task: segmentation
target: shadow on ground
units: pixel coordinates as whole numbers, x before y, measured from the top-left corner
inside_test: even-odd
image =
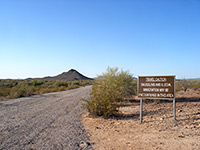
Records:
[[[125,114],[121,112],[118,112],[113,115],[107,118],[110,118],[118,120],[136,120],[140,118],[140,114],[138,109],[138,113]],[[161,115],[161,118],[166,112],[171,111],[172,108],[164,108],[166,109],[160,108],[152,111],[153,110],[147,111],[149,110],[143,110],[143,117],[146,116],[151,116],[155,114]],[[140,104],[140,100],[133,99],[129,99],[121,102],[122,107],[135,106],[139,106]],[[193,118],[196,116],[200,114],[200,112],[197,113],[181,115],[177,115],[177,117],[179,117],[186,116],[186,119],[179,119],[177,118],[177,121],[192,120],[199,120],[200,118]],[[163,100],[147,99],[143,101],[144,105],[147,104],[153,103],[157,104],[166,103],[172,103],[172,100]],[[180,103],[187,102],[189,103],[194,102],[200,102],[200,98],[176,98],[176,103]],[[173,114],[170,116],[164,118],[173,118]],[[156,121],[155,119],[154,121]],[[189,117],[191,118],[188,118]]]

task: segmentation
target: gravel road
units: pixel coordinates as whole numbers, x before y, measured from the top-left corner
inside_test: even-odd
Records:
[[[25,149],[31,150],[62,149],[66,150],[77,149],[89,149],[91,148],[88,135],[82,125],[80,119],[80,115],[84,110],[82,107],[82,101],[79,100],[84,97],[88,97],[92,86],[87,86],[67,91],[51,93],[41,95],[37,95],[29,97],[14,99],[4,101],[0,101],[0,150],[8,149],[21,150]]]

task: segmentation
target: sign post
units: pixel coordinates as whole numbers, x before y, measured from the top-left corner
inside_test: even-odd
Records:
[[[142,98],[140,98],[140,125],[142,122],[142,112],[143,108],[142,103]]]
[[[175,121],[176,119],[176,106],[175,97],[173,100],[173,117]]]
[[[138,79],[138,96],[140,99],[140,123],[142,123],[142,101],[144,98],[149,99],[169,99],[173,100],[173,112],[174,120],[176,120],[176,111],[175,94],[175,76],[139,76]]]

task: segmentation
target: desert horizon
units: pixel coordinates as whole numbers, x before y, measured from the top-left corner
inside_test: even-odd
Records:
[[[148,0],[84,0],[3,0],[0,4],[0,149],[5,150],[117,150],[200,150],[200,81],[199,57],[200,37],[200,1],[196,0],[190,1],[172,0],[174,1]]]

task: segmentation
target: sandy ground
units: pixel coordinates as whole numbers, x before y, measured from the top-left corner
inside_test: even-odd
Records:
[[[137,99],[129,100],[128,101],[126,106],[119,108],[119,113],[114,117],[108,119],[104,119],[100,117],[95,118],[91,118],[87,113],[82,116],[82,121],[86,130],[88,131],[91,136],[90,139],[93,144],[93,149],[98,150],[131,150],[138,149],[145,150],[154,149],[163,150],[167,149],[172,150],[196,150],[200,149],[200,96],[199,91],[188,90],[187,92],[181,91],[177,93],[176,112],[176,121],[173,120],[173,106],[172,101],[161,101],[157,100],[153,102],[149,101],[144,102],[143,107],[143,123],[139,125],[139,102]]]

